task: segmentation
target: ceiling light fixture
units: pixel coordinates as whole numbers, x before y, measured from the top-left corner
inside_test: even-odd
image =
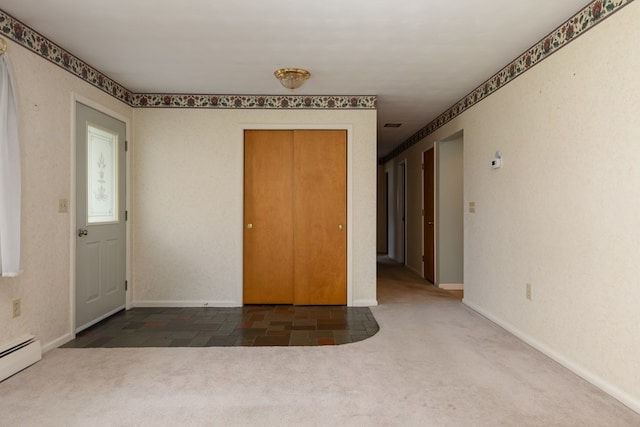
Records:
[[[300,87],[310,76],[310,72],[306,70],[298,68],[283,68],[275,71],[274,74],[283,86],[289,89],[294,90]]]

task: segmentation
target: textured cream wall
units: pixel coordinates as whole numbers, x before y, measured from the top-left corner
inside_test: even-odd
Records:
[[[0,278],[0,344],[12,340],[24,333],[31,333],[37,336],[46,348],[58,344],[71,332],[70,313],[70,239],[71,235],[70,214],[58,214],[58,198],[71,199],[71,123],[72,93],[78,94],[126,117],[132,117],[132,109],[38,56],[7,40],[18,96],[20,120],[22,168],[22,248],[23,274],[16,279]],[[14,298],[22,299],[22,315],[11,319],[11,305]]]
[[[420,184],[420,155],[428,145],[464,130],[464,169],[465,203],[476,202],[476,214],[465,213],[465,302],[514,332],[629,405],[640,411],[640,264],[637,259],[640,252],[640,102],[640,48],[640,3],[633,3],[437,131],[392,162],[408,157],[408,187],[417,188]],[[419,247],[421,236],[419,201],[413,200],[408,217],[410,248]],[[489,164],[497,149],[503,152],[504,166],[492,171]],[[419,253],[407,254],[411,267],[419,265]],[[532,301],[525,299],[525,283],[532,283]]]
[[[349,169],[353,199],[351,270],[353,281],[353,303],[357,305],[375,304],[376,200],[376,111],[318,111],[137,109],[135,113],[134,175],[133,238],[133,305],[240,305],[242,300],[243,172],[243,128],[314,126],[340,125],[352,128],[352,151]]]

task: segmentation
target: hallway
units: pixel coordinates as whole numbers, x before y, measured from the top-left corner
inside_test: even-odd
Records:
[[[379,304],[410,303],[417,303],[462,300],[463,295],[463,291],[451,291],[441,289],[433,285],[405,266],[396,262],[385,255],[378,255],[377,260],[377,298]]]

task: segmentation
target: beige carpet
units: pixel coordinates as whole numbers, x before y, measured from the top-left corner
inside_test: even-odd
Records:
[[[100,349],[57,349],[47,353],[42,361],[0,384],[0,426],[519,426],[640,426],[640,416],[453,299],[415,303],[387,303],[372,309],[382,330],[367,341],[339,346],[251,348],[247,347]]]

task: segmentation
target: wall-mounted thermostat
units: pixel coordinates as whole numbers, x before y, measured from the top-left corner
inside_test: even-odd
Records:
[[[496,151],[495,156],[495,157],[491,162],[491,167],[494,169],[500,168],[501,167],[502,157],[502,152],[500,151]]]

